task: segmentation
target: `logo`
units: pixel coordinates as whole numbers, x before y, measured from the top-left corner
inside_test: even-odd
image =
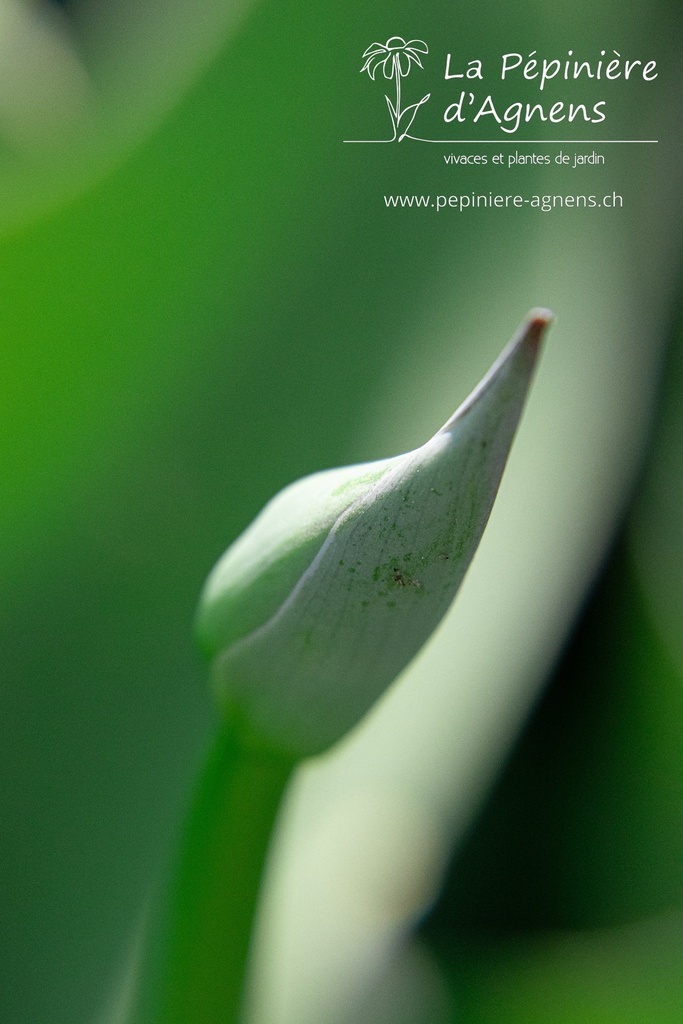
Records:
[[[410,138],[409,132],[420,107],[428,101],[432,94],[428,93],[417,102],[402,106],[402,79],[407,78],[413,65],[423,69],[420,54],[424,55],[428,54],[428,46],[424,41],[417,39],[406,42],[401,36],[392,36],[384,43],[372,43],[363,54],[365,60],[360,73],[366,72],[373,81],[381,67],[384,79],[395,84],[395,97],[393,102],[389,95],[385,95],[392,126],[393,134],[391,139],[376,141],[401,142],[406,138]]]
[[[430,51],[423,39],[406,40],[400,36],[391,36],[384,42],[374,42],[363,52],[360,73],[385,84],[385,97],[392,130],[389,138],[349,139],[344,141],[362,143],[390,143],[410,140],[420,143],[455,144],[491,144],[507,141],[529,144],[575,143],[650,144],[658,140],[623,138],[603,139],[585,138],[586,126],[605,123],[616,91],[630,88],[634,81],[653,83],[659,76],[656,59],[623,57],[617,50],[580,53],[570,49],[548,53],[510,51],[496,57],[489,54],[468,58],[464,53],[445,53],[436,63],[443,61],[443,84],[416,101],[411,98],[420,91],[408,87],[410,71],[424,72],[423,59]],[[415,120],[433,95],[437,97],[426,120],[432,127],[424,135],[414,128]],[[450,138],[433,137],[435,117],[439,114]],[[557,130],[568,138],[552,138]]]

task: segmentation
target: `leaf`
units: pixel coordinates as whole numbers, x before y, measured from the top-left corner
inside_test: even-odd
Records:
[[[394,138],[396,137],[398,122],[397,117],[396,110],[389,97],[390,96],[385,95],[385,97],[389,110],[393,128],[394,132]]]
[[[404,109],[401,115],[401,121],[408,112],[413,111],[406,126],[398,141],[402,141],[408,134],[416,115],[418,109],[422,105],[429,99],[431,94],[427,93],[420,101],[405,108]]]
[[[302,480],[277,496],[224,556],[210,576],[200,602],[197,627],[205,650],[214,658],[214,676],[219,699],[226,711],[245,716],[252,729],[271,743],[303,754],[323,750],[353,727],[431,635],[453,599],[479,543],[497,491],[534,368],[541,336],[549,321],[549,313],[536,310],[478,387],[434,437],[418,450],[379,462],[329,471]]]

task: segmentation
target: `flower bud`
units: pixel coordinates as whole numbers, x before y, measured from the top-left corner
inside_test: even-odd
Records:
[[[209,576],[200,601],[197,624],[201,645],[212,660],[217,695],[225,711],[245,720],[250,731],[269,743],[301,755],[322,751],[353,727],[425,643],[451,604],[475,552],[491,510],[530,383],[542,334],[550,319],[548,311],[536,310],[472,394],[432,439],[419,449],[394,458],[318,473],[293,484],[276,496],[223,556]]]

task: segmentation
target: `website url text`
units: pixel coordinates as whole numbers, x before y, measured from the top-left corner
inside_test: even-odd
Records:
[[[545,212],[550,212],[556,209],[619,209],[623,207],[624,201],[622,196],[614,192],[605,196],[585,195],[532,195],[527,197],[517,194],[474,193],[455,195],[383,195],[386,208],[429,208],[438,211],[453,209],[462,212],[473,209],[482,208],[501,209],[530,207]]]

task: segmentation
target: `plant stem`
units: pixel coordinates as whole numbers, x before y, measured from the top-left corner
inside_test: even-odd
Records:
[[[155,944],[158,958],[153,974],[157,981],[148,991],[135,1021],[155,1024],[238,1024],[253,922],[268,845],[283,792],[294,767],[295,758],[257,748],[243,741],[235,730],[224,727],[209,754],[185,828],[161,941]]]
[[[393,60],[395,76],[396,76],[396,119],[397,123],[396,128],[398,134],[398,126],[401,115],[400,105],[401,101],[401,89],[400,82],[401,78],[399,58],[399,54],[394,54]]]

